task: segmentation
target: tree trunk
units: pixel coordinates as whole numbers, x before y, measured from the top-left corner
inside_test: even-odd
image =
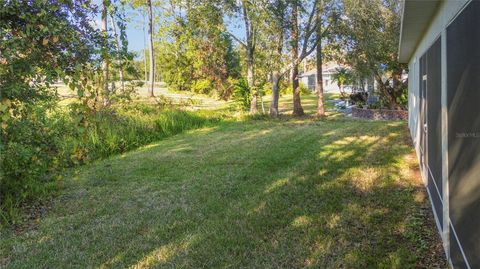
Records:
[[[282,75],[280,70],[274,69],[272,73],[272,99],[270,107],[270,116],[276,118],[279,114],[278,108],[279,100],[279,85]],[[285,24],[283,20],[284,16],[282,16],[278,30],[278,38],[277,42],[276,54],[277,60],[281,62],[284,44],[284,35],[283,30]],[[279,66],[275,68],[280,68]]]
[[[109,5],[108,0],[103,0],[102,5],[102,22],[101,27],[103,38],[102,58],[103,58],[102,66],[103,76],[103,89],[104,107],[109,105],[109,64],[108,47],[107,49],[108,43],[108,39],[107,41],[108,36],[107,29],[108,22],[107,21],[108,7]]]
[[[272,99],[270,107],[270,116],[276,118],[274,117],[278,117],[279,113],[278,109],[279,95],[279,84],[281,76],[280,77],[280,72],[276,70],[272,72]]]
[[[262,114],[265,114],[265,108],[264,104],[263,97],[262,93],[259,94],[262,110]]]
[[[149,54],[150,66],[149,79],[150,85],[149,91],[150,97],[154,97],[154,93],[155,73],[154,50],[153,29],[153,13],[152,2],[151,0],[147,0],[148,10],[148,18],[149,20],[148,24],[149,44]]]
[[[300,116],[304,115],[304,111],[301,104],[300,91],[299,83],[299,79],[298,46],[299,40],[298,29],[298,5],[297,0],[293,0],[292,11],[292,60],[293,64],[292,73],[293,98],[293,115]]]
[[[398,108],[399,107],[396,101],[391,88],[388,84],[388,82],[384,83],[382,80],[380,75],[375,75],[375,78],[379,87],[380,96],[382,99],[384,103],[388,108],[389,109],[394,110]]]
[[[301,104],[300,91],[300,87],[298,75],[299,75],[298,65],[294,65],[292,72],[292,76],[293,96],[293,115],[296,116],[300,116],[304,115],[304,111]]]
[[[255,88],[254,83],[253,56],[249,49],[247,47],[247,80],[248,86],[251,92],[252,96],[250,107],[250,114],[256,114],[258,113],[257,108],[257,92]]]
[[[323,9],[322,5],[323,0],[318,2],[319,7],[317,9],[317,37],[318,41],[316,49],[316,86],[315,86],[317,94],[317,113],[316,113],[318,117],[325,117],[324,102],[323,90],[322,59],[322,42],[321,44],[322,36],[322,32],[321,17]]]
[[[247,80],[248,86],[251,92],[252,96],[250,107],[250,114],[258,114],[257,107],[257,90],[255,89],[254,62],[255,43],[254,38],[255,40],[255,34],[253,30],[252,23],[253,23],[250,19],[248,11],[250,3],[246,0],[242,0],[242,6],[243,18],[245,27],[246,41],[245,45],[246,51],[246,56]]]
[[[148,79],[147,62],[147,50],[146,33],[145,29],[146,27],[145,23],[146,25],[145,19],[146,21],[145,15],[146,14],[142,12],[143,14],[143,34],[144,44],[143,48],[144,60],[144,80],[146,87],[148,84]]]
[[[121,53],[119,40],[113,15],[110,15],[110,19],[112,29],[114,34],[116,50],[117,50],[117,63],[119,70],[119,77],[121,84],[121,89],[123,93],[125,91],[124,86],[124,81],[123,64],[122,57]]]

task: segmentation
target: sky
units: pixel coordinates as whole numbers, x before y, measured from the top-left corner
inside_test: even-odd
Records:
[[[144,48],[147,36],[146,35],[144,39],[143,22],[143,17],[138,11],[130,9],[126,9],[128,21],[126,31],[127,35],[128,43],[129,50],[139,52]],[[244,30],[241,23],[239,23],[234,19],[226,17],[225,16],[224,20],[227,25],[228,31],[241,39],[245,37]],[[154,29],[158,30],[159,25],[154,25]],[[144,30],[147,31],[147,29]]]
[[[135,51],[139,52],[145,47],[146,37],[147,39],[146,33],[147,29],[143,30],[143,18],[138,11],[135,11],[128,8],[127,12],[127,16],[129,20],[127,24],[126,32],[128,41],[128,46],[130,51]]]
[[[140,52],[147,46],[146,42],[148,42],[147,29],[143,30],[143,23],[144,19],[142,14],[137,10],[135,10],[129,7],[125,7],[126,15],[127,19],[126,30],[129,51]],[[224,19],[228,31],[233,34],[237,37],[243,40],[245,36],[243,24],[234,18],[230,18],[225,16]],[[93,4],[100,6],[103,0],[93,0]],[[101,24],[100,13],[95,23],[99,27]],[[160,26],[158,25],[154,25],[154,31],[158,30]]]

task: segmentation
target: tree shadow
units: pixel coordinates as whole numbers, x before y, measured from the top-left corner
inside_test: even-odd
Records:
[[[175,267],[200,268],[223,267],[243,268],[354,267],[415,267],[423,256],[429,256],[429,247],[425,242],[439,244],[434,233],[425,232],[432,220],[421,217],[422,207],[426,203],[420,180],[406,170],[412,166],[405,158],[412,153],[412,147],[405,139],[407,132],[404,124],[396,122],[318,121],[305,119],[282,121],[253,121],[245,123],[231,123],[214,130],[196,134],[182,134],[150,148],[92,165],[69,191],[55,211],[42,223],[43,227],[16,255],[35,249],[27,259],[40,264],[45,255],[53,251],[58,258],[50,259],[45,266],[60,266],[75,260],[78,266],[119,267]],[[113,169],[104,169],[107,164]]]

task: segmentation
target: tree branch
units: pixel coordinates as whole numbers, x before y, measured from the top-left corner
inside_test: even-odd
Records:
[[[246,43],[231,33],[227,31],[227,34],[230,36],[241,45],[246,48],[247,47]]]
[[[309,15],[308,21],[305,30],[305,34],[303,42],[302,51],[299,58],[304,58],[310,54],[315,48],[318,43],[318,39],[313,49],[308,53],[307,54],[308,44],[312,35],[315,31],[317,26],[317,22],[314,23],[313,28],[312,26],[312,22],[317,8],[317,4],[318,0],[315,0],[311,11]]]

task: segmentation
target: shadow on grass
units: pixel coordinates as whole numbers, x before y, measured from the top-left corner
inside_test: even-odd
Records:
[[[429,253],[429,242],[439,243],[431,220],[424,217],[425,196],[419,179],[410,171],[415,159],[408,158],[412,153],[411,145],[405,141],[406,131],[405,124],[396,122],[362,122],[346,120],[335,121],[329,120],[315,121],[314,120],[254,121],[243,123],[228,123],[216,128],[188,132],[129,154],[92,165],[72,183],[52,214],[43,221],[38,232],[18,239],[10,239],[9,260],[12,267],[37,264],[53,267],[70,265],[83,266],[144,268],[148,267],[191,268],[229,267],[236,268],[295,268],[302,267],[339,268],[377,267],[402,268],[418,266]]]

